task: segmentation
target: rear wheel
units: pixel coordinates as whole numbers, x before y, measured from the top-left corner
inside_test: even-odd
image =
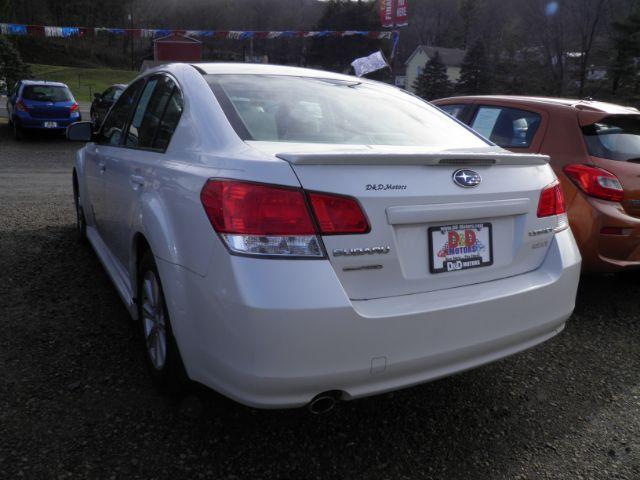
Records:
[[[146,362],[155,384],[161,389],[168,392],[175,393],[185,390],[188,384],[188,378],[174,337],[161,283],[153,254],[149,250],[143,256],[139,269],[138,304],[138,312],[142,342],[144,347]]]

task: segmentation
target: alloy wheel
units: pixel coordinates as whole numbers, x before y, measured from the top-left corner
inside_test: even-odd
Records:
[[[148,356],[154,368],[159,371],[163,369],[166,363],[167,349],[167,336],[162,294],[160,290],[158,279],[153,271],[147,271],[144,275],[142,285],[142,317],[144,338]]]

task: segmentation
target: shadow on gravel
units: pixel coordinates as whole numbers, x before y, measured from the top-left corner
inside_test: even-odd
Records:
[[[22,471],[27,478],[71,475],[76,477],[179,478],[487,478],[510,477],[536,455],[567,434],[579,432],[603,409],[638,384],[639,360],[637,342],[640,332],[636,296],[640,284],[623,277],[583,278],[576,312],[565,332],[547,344],[501,362],[453,377],[404,391],[342,404],[326,416],[314,417],[304,411],[257,411],[234,403],[202,388],[182,399],[164,397],[153,390],[143,366],[142,353],[127,313],[90,247],[77,245],[72,226],[19,233],[0,237],[0,246],[14,253],[1,259],[3,325],[0,335],[0,420],[4,430],[0,451],[0,477]]]

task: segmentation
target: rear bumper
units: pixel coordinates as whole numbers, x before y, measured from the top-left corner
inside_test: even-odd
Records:
[[[81,116],[70,118],[34,118],[30,116],[17,115],[13,117],[12,121],[20,128],[32,130],[63,131],[71,124],[75,122],[81,121]],[[56,128],[45,127],[45,122],[56,122],[57,126]]]
[[[583,271],[588,272],[615,272],[633,269],[640,269],[640,219],[629,215],[620,204],[587,197],[579,192],[575,197],[569,210],[569,216],[572,228],[581,252],[583,260]],[[623,229],[622,234],[601,234],[603,227],[613,227]]]
[[[190,377],[244,404],[267,408],[305,406],[316,394],[329,390],[340,390],[346,400],[411,386],[491,362],[543,342],[560,332],[573,309],[580,271],[580,257],[570,230],[556,234],[544,263],[535,271],[505,279],[441,291],[366,301],[349,301],[328,261],[272,261],[233,257],[234,276],[221,282],[194,274],[181,267],[158,260],[178,344]]]

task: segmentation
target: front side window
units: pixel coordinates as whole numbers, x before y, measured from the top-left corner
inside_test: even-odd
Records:
[[[471,126],[475,130],[482,135],[503,148],[525,148],[529,147],[541,123],[541,117],[538,113],[512,108],[488,106],[479,107]]]
[[[128,131],[126,142],[126,146],[134,148],[158,149],[154,145],[154,141],[163,121],[163,117],[168,109],[169,102],[176,88],[175,82],[170,78],[166,76],[157,76],[151,78],[147,83],[141,95]]]
[[[590,155],[597,157],[621,161],[635,160],[640,161],[640,115],[620,115],[618,116],[609,116],[596,123],[582,127],[583,135]]]
[[[22,94],[23,99],[32,101],[51,102],[68,102],[72,100],[71,93],[67,87],[43,85],[28,85],[24,87]]]
[[[144,83],[144,79],[140,79],[129,87],[124,92],[112,108],[103,123],[102,127],[98,136],[97,143],[102,144],[115,146],[120,144],[125,126],[131,114],[139,93]]]
[[[222,74],[205,76],[231,124],[242,139],[255,141],[406,146],[424,146],[436,148],[459,148],[488,147],[487,143],[436,108],[394,87],[351,80],[346,80],[270,75],[246,74]]]

